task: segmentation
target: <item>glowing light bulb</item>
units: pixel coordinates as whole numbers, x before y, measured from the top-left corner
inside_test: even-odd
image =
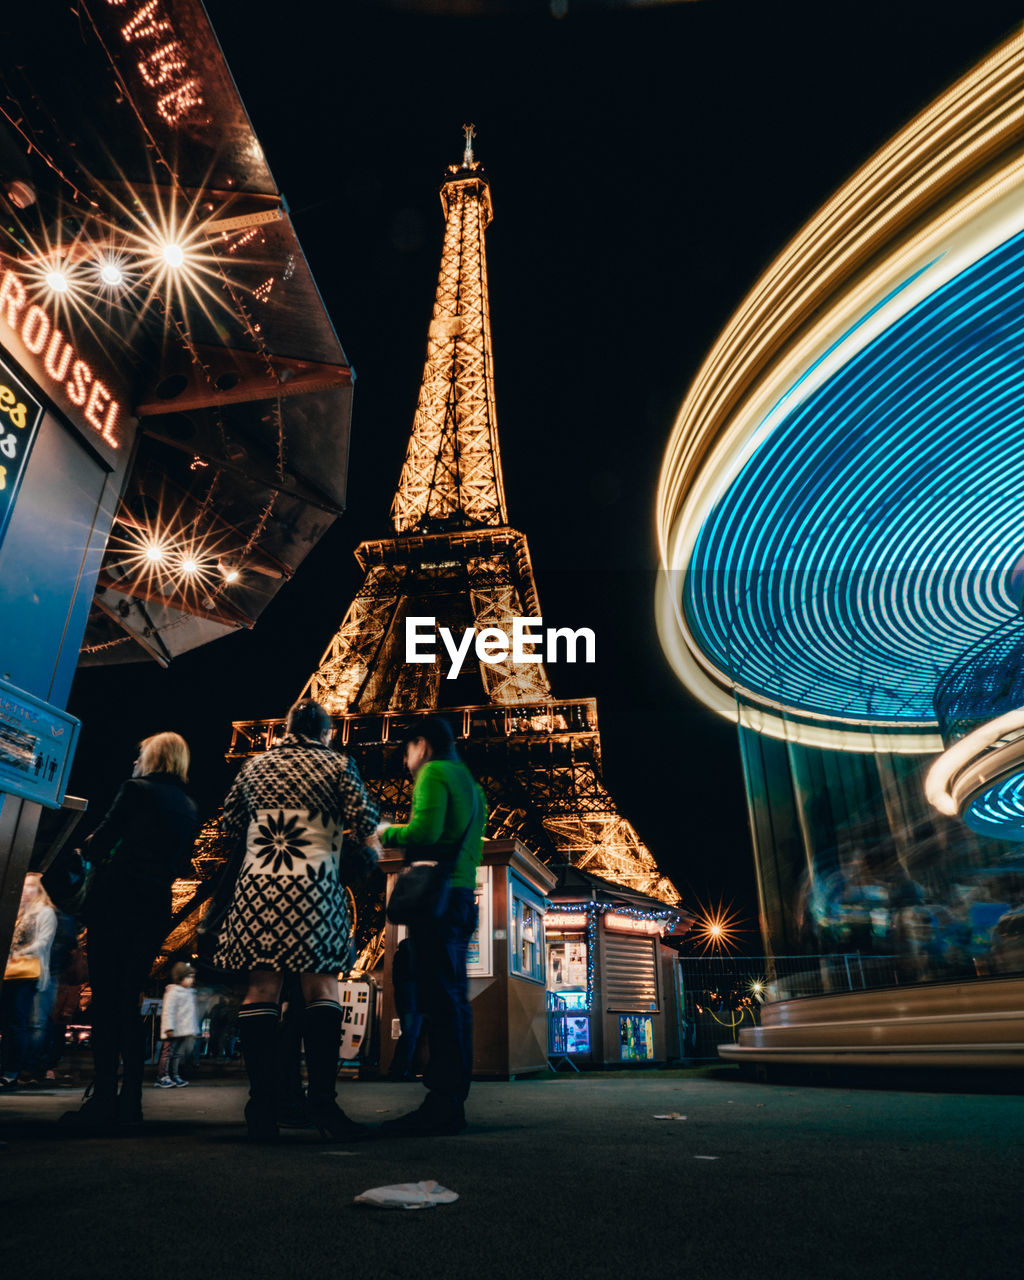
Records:
[[[123,273],[118,265],[111,261],[106,261],[100,268],[99,274],[101,282],[110,287],[116,287],[121,285],[124,281]]]
[[[240,575],[238,569],[230,567],[224,567],[223,574],[226,582],[233,583],[239,579]]]
[[[702,955],[710,950],[718,952],[730,949],[741,931],[737,916],[719,903],[718,907],[700,907],[700,913],[695,921],[694,940],[697,944],[702,946]]]
[[[165,558],[165,550],[159,543],[151,543],[144,549],[144,557],[150,564],[158,564],[163,562]]]
[[[182,558],[180,566],[183,573],[190,575],[195,575],[199,570],[200,566],[198,560],[192,556],[186,556]]]
[[[67,293],[69,289],[69,282],[67,274],[61,269],[57,268],[45,274],[46,283],[51,290],[56,293]]]
[[[172,268],[180,268],[184,263],[185,257],[181,246],[172,242],[164,244],[162,248],[162,256],[167,265]]]

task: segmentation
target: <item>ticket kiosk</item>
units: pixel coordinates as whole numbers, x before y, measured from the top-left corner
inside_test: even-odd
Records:
[[[679,1013],[673,966],[675,954],[661,942],[665,936],[686,931],[690,914],[628,888],[604,880],[570,865],[557,868],[557,882],[550,892],[550,906],[545,918],[549,1020],[549,1051],[553,1062],[580,1067],[615,1067],[662,1064],[679,1056]]]
[[[477,873],[476,895],[479,914],[479,927],[470,942],[468,965],[470,995],[474,1017],[474,1077],[506,1079],[547,1069],[546,952],[544,917],[549,905],[548,894],[555,884],[555,874],[516,840],[485,841],[483,859]],[[406,930],[389,922],[386,927],[380,1070],[388,1073],[400,1034],[391,976],[394,953]],[[387,850],[380,864],[387,874],[388,897],[403,863],[399,850]]]

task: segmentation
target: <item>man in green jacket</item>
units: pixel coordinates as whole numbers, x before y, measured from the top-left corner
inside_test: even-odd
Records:
[[[480,863],[487,818],[486,797],[457,753],[449,722],[436,715],[416,720],[405,738],[405,765],[414,778],[411,815],[407,825],[382,825],[379,830],[383,846],[404,849],[406,862],[433,860],[451,865],[447,906],[440,918],[427,924],[412,926],[409,933],[418,1000],[429,1032],[429,1062],[423,1078],[428,1094],[419,1110],[383,1124],[383,1132],[398,1135],[456,1134],[466,1126],[464,1104],[470,1088],[473,1058],[472,1015],[468,992],[467,953],[469,939],[477,927],[476,870]]]

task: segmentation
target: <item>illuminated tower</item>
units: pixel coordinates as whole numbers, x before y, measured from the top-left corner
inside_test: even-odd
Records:
[[[593,699],[555,700],[543,663],[479,662],[470,655],[457,679],[447,679],[447,664],[406,662],[406,618],[431,617],[460,637],[466,628],[496,627],[511,635],[513,617],[541,617],[526,537],[508,525],[497,434],[484,237],[493,215],[488,179],[472,152],[473,127],[468,125],[462,163],[450,166],[441,190],[445,234],[423,376],[412,430],[391,512],[394,537],[361,543],[354,554],[366,577],[303,693],[325,704],[335,723],[335,745],[354,750],[364,777],[386,812],[405,813],[411,787],[401,763],[401,733],[413,716],[443,709],[454,726],[460,752],[484,787],[492,806],[488,834],[493,839],[518,838],[545,862],[566,862],[674,905],[680,898],[629,821],[619,813],[602,780],[596,703]],[[283,730],[282,720],[236,722],[230,757],[237,760],[266,749]],[[371,940],[381,907],[360,897],[360,937]],[[180,882],[182,923],[194,908],[197,882]]]
[[[355,554],[367,577],[304,692],[322,702],[357,742],[363,766],[386,808],[403,808],[408,784],[395,769],[372,769],[367,717],[379,725],[381,715],[447,709],[463,738],[459,746],[483,781],[493,805],[491,836],[517,836],[547,861],[566,861],[673,903],[679,898],[630,823],[618,812],[600,777],[600,741],[594,700],[555,703],[543,663],[484,662],[468,659],[457,681],[446,678],[444,664],[405,662],[405,622],[409,616],[430,616],[459,636],[466,627],[496,627],[510,635],[515,616],[538,617],[540,611],[526,537],[508,525],[497,430],[484,233],[494,217],[488,180],[472,149],[474,128],[467,125],[463,162],[450,166],[441,190],[445,232],[423,376],[413,425],[391,514],[395,537],[361,543]]]

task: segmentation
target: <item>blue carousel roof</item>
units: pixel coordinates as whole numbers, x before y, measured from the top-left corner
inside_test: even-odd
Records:
[[[935,288],[790,409],[810,368],[767,417],[747,458],[699,529],[683,581],[682,607],[690,633],[715,666],[749,693],[799,712],[886,727],[935,724],[933,698],[942,673],[982,637],[1018,613],[1009,577],[1024,548],[1024,237],[1021,232]],[[879,306],[930,271],[930,264],[900,284]]]

